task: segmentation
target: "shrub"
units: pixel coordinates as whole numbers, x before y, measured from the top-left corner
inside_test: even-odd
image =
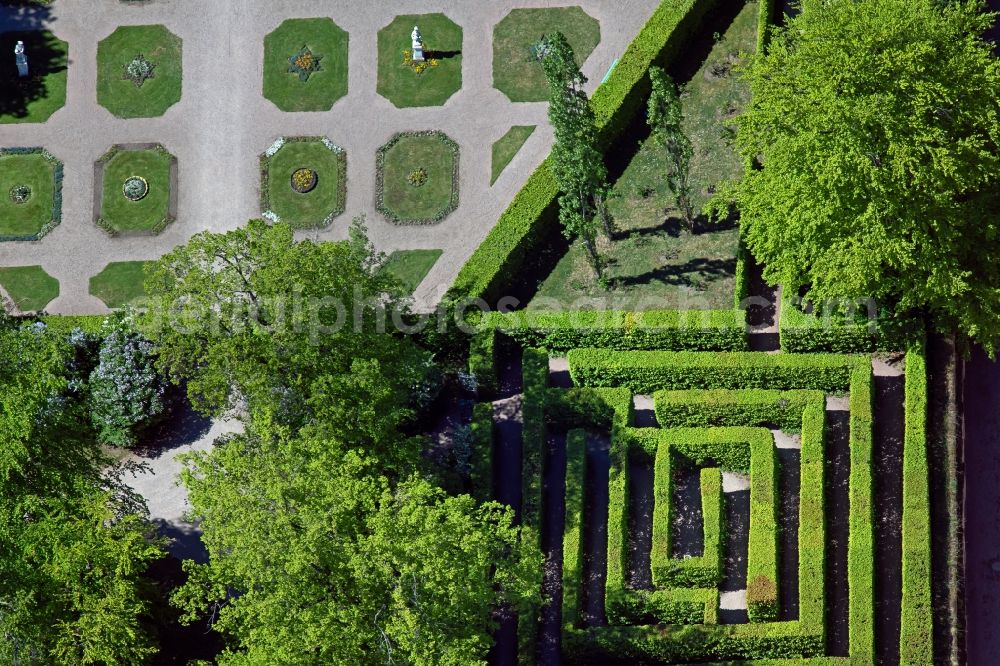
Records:
[[[849,647],[852,658],[864,663],[873,663],[875,650],[873,621],[874,609],[874,549],[873,526],[874,521],[872,452],[873,448],[873,378],[870,362],[856,367],[851,375],[850,409],[850,478],[849,482],[850,510],[848,554],[848,583],[850,602]]]
[[[127,449],[135,445],[141,432],[165,412],[166,381],[154,369],[153,344],[119,320],[104,339],[99,352],[99,363],[89,378],[89,406],[92,420],[100,443]]]
[[[927,369],[922,345],[913,345],[906,354],[905,421],[903,465],[902,566],[902,607],[900,641],[900,663],[906,666],[933,663],[933,610],[931,592],[931,533],[928,456],[926,431],[927,419]]]
[[[675,391],[657,391],[653,397],[657,420],[662,427],[738,425],[753,426],[771,426],[786,432],[795,432],[799,430],[802,412],[807,405],[824,401],[823,391],[782,391],[762,389],[733,390],[725,389],[692,389]]]
[[[473,496],[481,502],[490,501],[493,497],[493,408],[491,403],[476,403],[473,407],[473,414],[471,426],[472,438],[472,463],[470,477],[470,481]]]
[[[795,389],[814,389],[833,392],[843,392],[849,387],[852,369],[863,359],[830,354],[776,355],[748,352],[717,353],[703,352],[658,352],[642,351],[618,352],[599,349],[575,349],[568,353],[571,376],[578,386],[623,386],[638,394],[651,393],[663,389],[715,388],[739,389],[750,388]]]
[[[564,626],[571,628],[580,624],[581,611],[579,594],[582,583],[582,571],[584,555],[583,524],[583,498],[586,479],[586,431],[578,429],[568,431],[566,444],[565,507],[565,521],[563,541],[563,598],[562,609]]]

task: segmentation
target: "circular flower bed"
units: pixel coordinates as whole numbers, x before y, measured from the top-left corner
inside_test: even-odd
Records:
[[[410,185],[416,187],[421,187],[427,182],[428,176],[427,171],[421,167],[410,173],[407,178]]]
[[[308,168],[299,168],[291,175],[291,186],[294,191],[303,194],[310,192],[315,188],[318,182],[318,175],[315,170]]]
[[[129,201],[137,202],[143,199],[148,194],[149,190],[148,183],[144,178],[137,176],[131,176],[125,180],[123,187],[123,194]]]
[[[28,185],[15,185],[9,192],[9,196],[12,202],[16,204],[26,204],[31,197],[32,191]]]

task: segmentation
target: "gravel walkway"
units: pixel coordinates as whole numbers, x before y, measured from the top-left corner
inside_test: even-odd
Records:
[[[47,309],[58,314],[106,313],[103,303],[88,294],[88,280],[111,261],[154,259],[201,230],[228,231],[259,215],[257,156],[280,135],[325,135],[348,150],[347,211],[326,230],[308,236],[323,239],[343,238],[352,215],[366,213],[373,242],[381,249],[440,248],[445,253],[415,293],[418,307],[433,306],[535,167],[547,155],[552,139],[544,103],[514,104],[492,86],[492,29],[514,7],[566,6],[559,0],[490,1],[486,0],[428,0],[418,7],[395,3],[330,0],[319,6],[284,0],[214,0],[207,9],[204,0],[160,0],[129,6],[114,0],[56,3],[42,26],[30,18],[16,20],[18,9],[0,6],[0,31],[46,27],[71,44],[67,105],[44,124],[0,125],[0,146],[45,146],[65,163],[63,224],[39,242],[0,244],[0,266],[39,265],[61,282],[61,294]],[[376,33],[399,13],[443,12],[464,28],[463,88],[443,106],[399,110],[376,93]],[[398,130],[442,129],[461,146],[461,206],[442,223],[427,227],[392,225],[374,211],[375,150]],[[326,113],[283,113],[262,96],[263,38],[286,18],[328,15],[350,34],[349,94]],[[92,223],[93,162],[114,143],[160,141],[179,159],[179,219],[157,237],[110,238]],[[166,24],[183,42],[184,91],[182,100],[160,118],[125,120],[115,118],[96,102],[96,44],[121,24]],[[601,23],[602,41],[583,67],[594,89],[658,4],[658,0],[579,0],[578,4]],[[514,124],[540,125],[494,186],[490,187],[491,145]]]

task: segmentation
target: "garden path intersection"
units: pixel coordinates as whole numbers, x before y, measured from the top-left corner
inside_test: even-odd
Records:
[[[583,67],[592,92],[658,5],[658,0],[581,0],[569,3],[556,0],[427,0],[416,7],[387,2],[326,1],[304,5],[290,0],[215,0],[207,13],[202,0],[155,1],[130,5],[113,0],[57,1],[41,26],[11,18],[20,10],[0,6],[0,31],[47,29],[71,45],[66,105],[44,124],[0,125],[0,146],[44,146],[65,163],[62,224],[38,242],[0,242],[0,266],[40,265],[60,282],[61,293],[46,309],[54,314],[94,314],[108,312],[104,303],[88,293],[88,280],[110,262],[156,259],[200,231],[226,232],[260,216],[258,156],[281,135],[326,136],[347,150],[347,211],[324,230],[299,232],[299,236],[329,241],[345,238],[352,215],[366,214],[370,236],[379,250],[443,249],[443,255],[414,294],[418,309],[431,309],[552,145],[546,103],[512,103],[492,85],[493,28],[512,8],[578,5],[601,23],[601,41]],[[441,106],[398,109],[377,93],[377,32],[406,10],[422,13],[443,12],[463,29],[462,89]],[[461,149],[460,202],[458,209],[437,225],[405,226],[392,224],[375,211],[375,151],[397,131],[436,130],[444,131]],[[264,37],[286,19],[329,16],[349,34],[348,94],[327,112],[284,113],[262,95]],[[183,97],[161,117],[125,120],[113,116],[96,102],[97,44],[121,25],[162,24],[183,40]],[[179,160],[177,220],[157,236],[110,237],[93,223],[94,162],[114,144],[160,142]],[[514,125],[539,125],[494,185],[490,187],[492,145]]]

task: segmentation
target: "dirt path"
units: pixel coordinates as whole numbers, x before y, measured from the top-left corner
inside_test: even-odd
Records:
[[[539,664],[543,666],[557,666],[561,663],[562,587],[563,538],[565,526],[566,456],[567,432],[549,433],[543,464],[542,509],[541,526],[541,545],[545,560],[542,584],[542,595],[551,600],[542,607],[540,628],[538,638]]]
[[[982,350],[977,349],[965,366],[964,396],[965,512],[966,655],[968,665],[1000,664],[1000,364],[990,361]]]
[[[629,582],[633,588],[651,590],[653,586],[651,567],[652,528],[654,501],[654,471],[653,462],[644,456],[640,458],[633,455],[629,460],[630,485],[628,515],[629,519]]]
[[[791,448],[779,448],[776,453],[778,458],[779,528],[779,620],[794,620],[798,618],[799,611],[798,538],[799,521],[800,465],[800,450]]]
[[[902,464],[904,425],[904,378],[899,371],[877,360],[874,364],[875,373],[873,462],[875,502],[874,544],[875,548],[874,568],[875,574],[875,627],[876,653],[880,664],[899,664],[900,615],[902,599],[901,576],[902,540],[901,531],[902,507]]]
[[[608,435],[588,433],[587,444],[586,475],[584,507],[584,552],[582,602],[584,626],[598,626],[607,624],[604,603],[607,561],[607,528],[609,493],[608,486],[610,463],[609,449],[610,443]]]
[[[847,564],[850,506],[849,493],[850,458],[849,443],[849,412],[842,409],[832,409],[828,402],[826,438],[826,470],[827,488],[826,492],[827,542],[826,592],[827,604],[827,656],[849,656],[848,627],[849,605],[847,573]]]

